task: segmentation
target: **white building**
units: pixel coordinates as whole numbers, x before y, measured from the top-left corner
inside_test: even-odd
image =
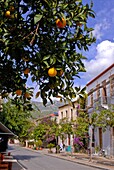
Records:
[[[59,107],[58,119],[58,123],[61,123],[59,122],[65,118],[70,122],[71,121],[76,120],[77,116],[77,111],[79,104],[75,101],[74,103],[73,101],[74,107],[70,104],[64,104],[64,105]],[[66,133],[66,138],[64,142],[65,146],[67,146],[71,145],[72,147],[73,143],[73,137],[74,136],[70,135],[70,139]],[[59,136],[58,143],[59,144],[63,143],[62,142],[62,138],[61,140]]]
[[[95,110],[99,110],[100,111],[106,109],[110,109],[110,106],[113,105],[114,105],[114,62],[111,66],[106,69],[101,73],[93,79],[88,83],[87,83],[86,87],[88,95],[87,106],[89,115],[93,113]],[[111,149],[114,156],[114,126],[112,130],[111,131],[109,127],[104,133],[102,130],[102,128],[99,128],[93,129],[94,137],[94,147],[97,146],[98,146],[102,149],[104,149],[107,154],[110,154]],[[111,134],[112,136],[112,147],[111,144]]]

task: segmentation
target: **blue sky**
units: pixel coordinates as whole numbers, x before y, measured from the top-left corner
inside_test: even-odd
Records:
[[[96,38],[96,43],[93,44],[86,53],[82,53],[87,56],[87,61],[83,62],[85,63],[86,70],[87,72],[83,74],[81,74],[81,79],[78,79],[75,81],[77,85],[84,86],[92,79],[112,64],[114,63],[114,0],[93,0],[93,10],[95,11],[96,15],[95,19],[91,19],[88,21],[88,25],[93,28],[94,28],[93,34]],[[90,0],[83,0],[84,3],[90,3]]]
[[[93,34],[96,38],[96,43],[93,44],[89,49],[89,51],[82,53],[88,58],[86,59],[88,60],[84,61],[86,69],[86,73],[81,74],[80,73],[81,77],[80,79],[76,78],[75,83],[75,85],[81,86],[85,86],[87,83],[88,82],[95,77],[104,70],[112,64],[114,63],[114,0],[93,0],[93,10],[95,11],[96,15],[95,19],[89,19],[88,24],[90,27],[94,28]],[[85,3],[89,3],[92,1],[88,0],[82,0],[85,5]],[[31,85],[30,81],[28,81],[28,85],[30,86]],[[39,90],[36,87],[35,91]],[[35,86],[35,84],[31,84],[34,86]]]

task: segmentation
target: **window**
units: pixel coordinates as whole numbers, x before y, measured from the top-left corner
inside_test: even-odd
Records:
[[[94,137],[95,133],[94,129],[92,129],[92,147],[94,147],[94,143],[95,139]]]
[[[91,99],[91,106],[93,106],[93,92],[91,95],[90,101]]]
[[[99,83],[96,87],[97,91],[96,98],[97,96],[97,100],[100,96],[100,85]]]
[[[102,87],[103,85],[102,92],[102,98],[103,104],[107,104],[107,95],[106,84],[106,80],[102,82]]]
[[[71,109],[71,120],[73,120],[73,109]]]
[[[68,111],[66,109],[66,118],[68,118]]]
[[[63,119],[63,112],[61,112],[61,119]]]
[[[114,76],[113,74],[110,78],[110,95],[113,96],[114,96]]]
[[[99,145],[101,149],[102,147],[102,128],[99,128]]]

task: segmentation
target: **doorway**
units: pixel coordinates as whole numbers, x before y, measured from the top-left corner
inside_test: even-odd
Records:
[[[102,128],[99,128],[99,147],[102,148]]]

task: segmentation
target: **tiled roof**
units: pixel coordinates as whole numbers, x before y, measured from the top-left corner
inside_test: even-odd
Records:
[[[93,79],[89,82],[88,82],[86,86],[90,85],[92,83],[104,74],[112,68],[114,67],[114,63],[106,69]]]

